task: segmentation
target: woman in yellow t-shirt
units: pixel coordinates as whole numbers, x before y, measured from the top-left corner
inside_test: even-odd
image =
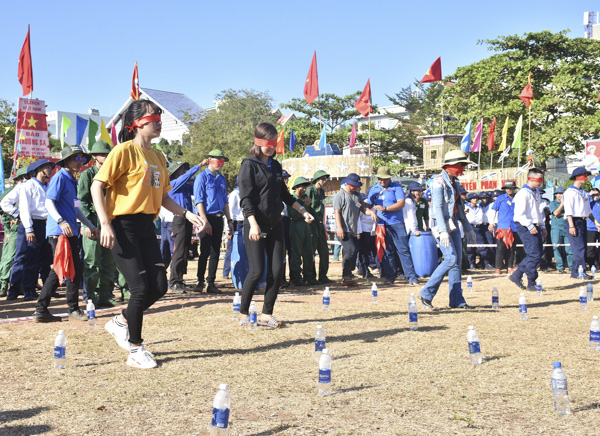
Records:
[[[151,140],[161,135],[161,110],[155,103],[145,100],[139,100],[132,103],[123,116],[123,127],[119,134],[120,144],[111,151],[91,185],[91,193],[101,226],[100,244],[111,249],[119,269],[129,285],[131,296],[127,307],[121,314],[114,317],[105,326],[106,330],[113,335],[119,346],[129,351],[128,365],[140,368],[152,368],[157,366],[153,355],[144,348],[141,335],[143,320],[143,312],[166,293],[168,286],[165,266],[162,259],[153,224],[162,206],[179,216],[185,217],[194,225],[204,227],[204,222],[200,217],[189,212],[174,201],[168,194],[171,189],[166,165],[162,156],[151,147]],[[106,187],[106,199],[103,191]]]

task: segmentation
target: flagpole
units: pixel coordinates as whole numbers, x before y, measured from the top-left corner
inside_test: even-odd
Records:
[[[369,137],[368,154],[370,157],[371,153],[371,125],[370,120],[371,114],[369,111],[368,118],[368,127],[369,127],[368,131]]]
[[[443,80],[442,83],[441,102],[441,130],[443,136],[444,134],[444,113],[443,94],[444,89]]]
[[[493,160],[493,150],[491,151],[490,166],[490,170],[492,170]]]
[[[529,124],[528,133],[529,137],[528,140],[528,147],[530,151],[531,149],[531,103],[529,107],[529,112],[528,114],[529,118],[528,122]]]

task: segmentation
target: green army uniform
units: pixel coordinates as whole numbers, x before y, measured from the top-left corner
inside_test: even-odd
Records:
[[[429,206],[427,201],[422,197],[416,205],[416,215],[418,230],[420,231],[424,231],[423,221],[429,225]]]
[[[314,262],[314,251],[312,243],[311,229],[311,225],[305,222],[304,217],[297,211],[290,207],[288,210],[288,217],[291,219],[290,226],[291,257],[290,262],[290,281],[297,285],[302,285],[307,284],[313,286],[319,284],[316,279],[316,274]],[[301,199],[295,194],[292,195],[300,205],[305,205],[306,194]],[[298,178],[294,183],[295,187],[304,183],[298,183],[304,181],[308,183],[305,178]]]
[[[329,267],[329,247],[327,241],[327,235],[324,223],[325,208],[324,201],[326,197],[324,189],[317,190],[315,183],[319,178],[330,176],[325,171],[319,170],[313,176],[312,185],[307,188],[306,194],[311,200],[310,212],[315,219],[310,225],[311,227],[313,249],[319,254],[319,281],[324,284],[331,283],[327,276]]]
[[[82,244],[84,252],[84,263],[83,280],[87,291],[88,299],[91,298],[95,305],[116,305],[111,296],[114,286],[114,282],[116,267],[116,263],[110,249],[102,246],[99,240],[86,237],[83,231]],[[94,165],[81,173],[78,183],[78,197],[81,201],[80,209],[89,221],[98,228],[100,228],[100,224],[92,199],[90,190],[93,180],[99,169]],[[101,140],[91,148],[90,153],[105,153],[104,149],[99,151],[95,148]],[[108,148],[108,144],[104,143]]]
[[[0,219],[4,229],[4,240],[2,248],[2,254],[0,260],[0,297],[4,297],[7,296],[9,285],[10,274],[16,251],[17,231],[19,223],[17,219],[6,213],[0,210],[1,217]],[[0,201],[10,192],[18,185],[13,185],[4,192],[0,197]],[[11,220],[15,221],[11,226]]]

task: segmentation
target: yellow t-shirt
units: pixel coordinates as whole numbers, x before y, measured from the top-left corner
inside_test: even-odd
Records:
[[[172,189],[164,159],[157,151],[144,149],[131,141],[127,141],[115,147],[110,153],[94,179],[106,183],[106,201],[109,220],[112,221],[116,216],[141,213],[158,216],[161,207],[163,195]]]

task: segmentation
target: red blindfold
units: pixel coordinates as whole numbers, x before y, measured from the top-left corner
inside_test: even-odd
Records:
[[[264,147],[275,148],[277,145],[277,141],[276,139],[272,140],[260,139],[254,137],[254,141],[257,146]]]
[[[209,162],[214,164],[217,165],[223,166],[225,162],[226,161],[214,158],[210,158],[209,161]]]
[[[157,114],[153,114],[155,115],[150,115],[134,120],[132,126],[125,126],[130,132],[145,125],[150,123],[151,122],[160,122],[161,120],[161,115]]]

